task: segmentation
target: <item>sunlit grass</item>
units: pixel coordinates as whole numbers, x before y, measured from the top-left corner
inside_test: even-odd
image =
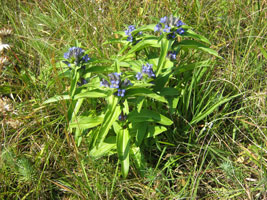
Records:
[[[266,32],[267,28],[266,1],[219,1],[215,0],[203,1],[149,1],[54,1],[5,1],[1,4],[0,27],[12,28],[14,35],[5,39],[12,49],[6,53],[11,64],[2,68],[0,83],[0,95],[9,99],[8,104],[13,106],[12,112],[0,113],[1,126],[0,193],[0,198],[7,199],[122,199],[180,199],[184,198],[215,199],[266,199],[266,155],[267,119],[266,98],[267,94],[266,63]],[[75,45],[76,41],[81,42],[84,49],[88,49],[91,56],[107,58],[119,49],[118,45],[102,45],[107,39],[117,37],[111,33],[124,29],[131,24],[154,23],[159,18],[169,14],[176,9],[184,21],[193,27],[195,31],[208,38],[223,59],[211,59],[210,76],[204,76],[199,85],[195,85],[192,91],[188,85],[187,91],[191,91],[189,98],[205,106],[206,101],[213,100],[230,95],[243,94],[228,103],[223,105],[206,118],[193,125],[189,124],[187,120],[192,113],[184,107],[183,114],[172,111],[176,127],[157,141],[150,141],[155,148],[145,154],[150,164],[144,178],[140,178],[134,168],[130,168],[130,177],[126,180],[121,180],[116,158],[111,157],[100,160],[93,160],[87,156],[87,148],[84,143],[79,149],[74,145],[72,136],[67,134],[64,103],[46,106],[41,103],[53,95],[62,93],[68,86],[66,81],[59,78],[56,63],[68,48]],[[15,128],[10,125],[12,120],[18,122],[19,126]]]

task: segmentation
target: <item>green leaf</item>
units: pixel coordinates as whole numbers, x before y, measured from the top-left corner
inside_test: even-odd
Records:
[[[62,100],[67,100],[71,99],[69,95],[57,95],[55,96],[51,98],[50,98],[44,102],[42,103],[45,104],[46,104],[59,101]]]
[[[160,44],[158,42],[157,37],[153,36],[154,37],[150,37],[146,38],[139,42],[129,50],[128,54],[131,54],[137,51],[141,51],[140,50],[145,48],[148,47],[160,47]]]
[[[108,109],[106,112],[103,122],[98,133],[95,138],[96,144],[97,147],[101,146],[102,143],[106,137],[110,129],[115,121],[119,119],[118,118],[121,112],[120,106],[118,104],[118,98],[114,96],[110,96],[108,100],[109,100],[109,104]]]
[[[75,105],[74,110],[73,110],[71,119],[76,118],[76,116],[79,111],[82,104],[84,100],[85,99],[81,99],[77,100],[77,101]]]
[[[113,151],[115,150],[117,145],[116,140],[116,136],[109,136],[111,137],[107,137],[104,141],[99,148],[94,147],[90,152],[89,155],[96,159],[97,159],[108,154],[109,155],[116,153]]]
[[[177,45],[183,48],[188,48],[201,50],[217,57],[222,58],[218,55],[217,51],[214,50],[206,46],[199,42],[192,40],[184,40],[182,41]]]
[[[119,39],[112,39],[105,42],[102,44],[106,44],[119,43],[128,43],[128,41],[126,41],[126,40],[122,38],[117,38]]]
[[[77,83],[80,77],[80,73],[79,73],[77,68],[76,68],[71,71],[73,72],[72,76],[70,88],[70,95],[72,98],[75,94],[77,86]]]
[[[147,128],[147,124],[146,122],[142,122],[140,123],[134,123],[133,125],[136,129],[136,146],[140,146],[142,142],[146,135]]]
[[[125,31],[117,31],[115,32],[114,33],[114,34],[118,34],[122,36],[126,36]]]
[[[183,35],[183,36],[190,37],[196,39],[197,39],[210,45],[211,44],[209,40],[203,36],[196,33],[190,29],[186,30],[186,31]]]
[[[166,131],[167,129],[166,127],[162,126],[149,126],[147,132],[147,134],[145,138],[154,137]]]
[[[66,78],[71,78],[71,70],[68,69],[70,68],[67,68],[62,70],[66,70],[61,73],[59,73],[59,77]],[[54,81],[54,80],[53,79],[53,81]]]
[[[133,157],[134,164],[137,169],[142,177],[144,177],[144,174],[147,164],[145,160],[145,158],[139,147],[137,147],[133,144],[130,149],[130,155],[132,159]]]
[[[84,92],[77,94],[74,96],[74,100],[82,98],[97,98],[106,97],[111,94],[111,91],[104,91],[99,89],[95,89],[93,90],[92,90]]]
[[[129,160],[130,142],[130,138],[128,129],[122,129],[118,135],[117,136],[117,149],[118,155],[121,165],[121,167],[123,178],[126,178],[128,174],[129,170]]]
[[[112,72],[113,68],[110,66],[91,66],[91,67],[85,70],[85,74],[88,73],[92,72],[97,73],[106,72],[104,73],[108,72]]]
[[[166,72],[162,73],[155,79],[154,84],[155,82],[154,90],[157,91],[161,91],[165,86],[170,79],[170,78],[172,75],[172,71],[168,69]]]
[[[165,38],[161,40],[161,48],[158,64],[157,63],[156,77],[160,74],[164,65],[166,61],[166,57],[168,52],[168,50],[170,47],[172,43],[172,42]]]
[[[123,61],[119,62],[120,66],[125,67],[129,67],[136,72],[140,72],[141,68],[141,67],[144,63],[143,61],[139,60],[132,60],[132,59],[129,61]]]
[[[156,100],[160,102],[167,103],[167,100],[163,97],[157,94],[151,90],[147,88],[131,88],[127,90],[126,93],[125,97],[138,96],[142,96],[151,98]]]
[[[174,88],[168,88],[164,87],[166,88],[162,88],[160,92],[160,95],[163,96],[176,96],[180,94],[180,91],[178,89]]]
[[[72,120],[76,122],[71,122],[69,125],[70,128],[77,128],[86,129],[95,127],[99,125],[103,122],[104,117],[103,115],[101,116],[80,116],[76,117],[76,119]]]
[[[154,31],[154,29],[156,25],[157,24],[148,24],[150,25],[145,25],[135,29],[132,33],[135,34],[135,33],[139,33],[140,31],[144,32],[145,31]]]
[[[74,135],[75,142],[77,146],[78,147],[79,147],[82,140],[82,137],[81,137],[83,130],[81,128],[77,128],[75,131],[75,137]]]
[[[140,113],[136,112],[138,111],[133,111],[129,113],[128,118],[129,121],[133,123],[144,122],[153,122],[158,123],[164,125],[171,125],[173,123],[171,119],[167,118],[167,117],[156,112],[151,110],[144,109],[140,111]]]

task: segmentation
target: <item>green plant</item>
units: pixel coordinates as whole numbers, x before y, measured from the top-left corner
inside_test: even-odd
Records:
[[[176,110],[181,96],[185,102],[185,107],[177,109],[183,114],[189,107],[194,81],[188,87],[183,84],[190,79],[199,80],[206,71],[200,70],[191,72],[195,69],[208,64],[208,60],[194,63],[190,60],[177,61],[177,55],[181,58],[191,51],[200,50],[219,57],[217,52],[207,47],[210,43],[206,38],[194,32],[191,27],[185,24],[177,17],[172,16],[161,18],[160,23],[141,26],[137,28],[131,24],[125,32],[118,32],[121,38],[111,40],[107,43],[119,43],[123,45],[119,52],[110,59],[90,59],[80,47],[72,47],[64,54],[66,69],[60,76],[69,78],[71,82],[69,91],[49,99],[45,103],[53,102],[64,99],[68,101],[68,108],[67,119],[69,123],[69,132],[75,131],[75,141],[78,146],[86,135],[90,156],[97,158],[117,152],[121,165],[123,178],[128,175],[131,156],[136,167],[141,174],[146,164],[142,150],[143,142],[149,138],[156,137],[167,130],[166,126],[172,126],[173,122],[168,116],[168,110]],[[191,119],[192,124],[198,122],[206,117],[216,108],[223,103],[230,100],[226,98],[210,105],[206,104],[202,110],[196,107],[197,112]],[[90,104],[90,111],[78,114],[85,99]],[[152,34],[159,31],[161,34]]]

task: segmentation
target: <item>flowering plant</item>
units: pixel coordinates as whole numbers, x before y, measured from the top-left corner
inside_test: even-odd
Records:
[[[70,78],[71,86],[68,92],[48,99],[45,103],[50,103],[64,99],[68,101],[68,123],[70,132],[75,132],[75,141],[79,147],[83,137],[88,144],[89,155],[94,158],[117,153],[121,166],[123,178],[127,176],[131,159],[136,167],[142,173],[146,165],[143,149],[147,146],[147,141],[152,138],[156,138],[161,134],[168,131],[168,127],[174,123],[169,113],[178,108],[179,101],[183,101],[185,89],[183,85],[187,80],[184,73],[208,64],[208,62],[184,63],[179,59],[190,50],[200,50],[219,57],[217,52],[208,47],[209,41],[204,37],[196,33],[178,18],[173,16],[168,17],[164,16],[158,23],[138,27],[131,25],[124,31],[118,32],[121,38],[108,41],[106,44],[119,43],[124,44],[117,54],[109,60],[103,59],[91,59],[81,47],[72,47],[64,56],[65,60],[61,61],[67,66],[61,76]],[[190,118],[192,123],[196,123],[207,116],[210,112],[203,113]],[[80,113],[84,99],[91,105],[92,110]],[[107,64],[99,66],[99,63]]]

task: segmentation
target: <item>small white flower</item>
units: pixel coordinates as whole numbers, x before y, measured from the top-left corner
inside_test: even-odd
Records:
[[[7,44],[0,44],[0,53],[5,49],[10,49],[10,46]]]
[[[12,31],[11,29],[3,28],[1,29],[0,30],[0,36],[4,36],[9,35],[13,32]]]
[[[3,63],[3,65],[8,63],[8,58],[4,56],[3,56],[1,57],[0,58],[0,65],[2,65]]]

